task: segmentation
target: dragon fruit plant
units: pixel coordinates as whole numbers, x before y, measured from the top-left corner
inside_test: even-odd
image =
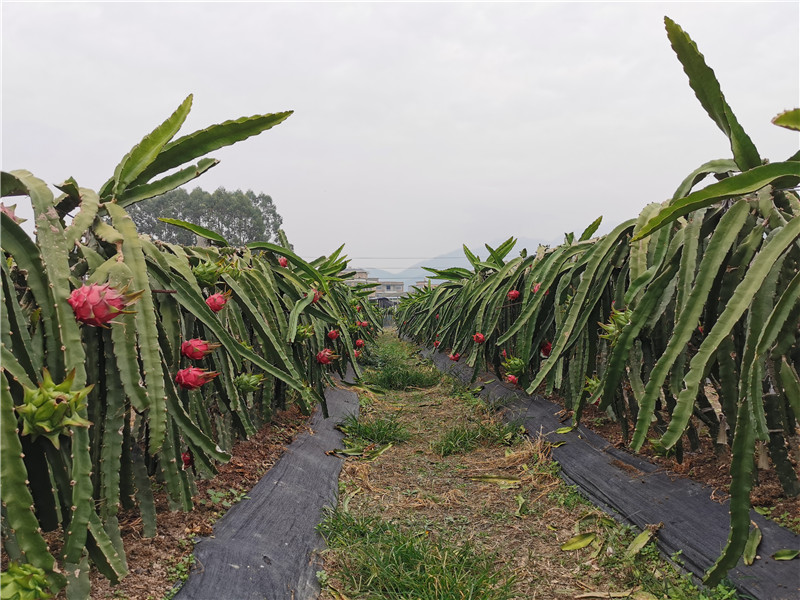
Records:
[[[246,248],[231,248],[221,236],[190,224],[172,222],[210,240],[207,246],[166,245],[139,234],[127,207],[189,182],[219,162],[206,154],[271,128],[289,117],[289,112],[253,116],[214,125],[189,135],[177,135],[191,107],[192,97],[127,153],[98,192],[80,186],[71,178],[58,185],[57,196],[46,183],[24,170],[3,173],[2,196],[26,197],[37,221],[34,240],[23,230],[10,207],[0,207],[5,348],[0,376],[0,445],[3,545],[45,573],[50,594],[79,599],[89,597],[87,549],[102,573],[115,582],[128,573],[117,515],[121,506],[139,511],[144,537],[158,535],[150,475],[154,473],[175,506],[191,511],[193,476],[211,476],[216,464],[227,461],[232,441],[253,435],[289,397],[307,412],[323,402],[328,373],[316,363],[317,340],[294,345],[295,334],[306,339],[334,327],[343,332],[359,313],[352,308],[363,303],[360,317],[378,323],[374,308],[363,300],[367,293],[347,287],[337,277],[348,265],[338,253],[313,265],[291,254],[289,241],[279,232],[280,245],[256,243]],[[309,311],[301,298],[312,288],[326,297]],[[52,555],[42,532],[60,535],[58,558]],[[182,361],[204,358],[209,369],[180,368]],[[297,270],[279,270],[275,255],[287,255]],[[194,456],[197,467],[183,470],[182,451]],[[183,404],[180,389],[191,389],[191,410]],[[8,572],[3,573],[3,597],[7,591]],[[233,299],[237,310],[221,311]],[[352,357],[349,337],[341,342]],[[255,370],[263,375],[237,375]]]

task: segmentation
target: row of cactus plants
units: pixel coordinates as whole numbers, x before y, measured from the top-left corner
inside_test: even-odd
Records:
[[[674,451],[680,459],[685,439],[696,449],[699,439],[695,422],[704,423],[716,443],[732,448],[731,527],[727,546],[706,575],[706,582],[715,586],[738,561],[750,533],[750,492],[754,474],[754,452],[758,445],[768,452],[787,496],[797,496],[800,486],[790,453],[797,445],[797,421],[800,416],[800,386],[798,382],[800,302],[800,201],[794,189],[800,181],[800,152],[783,162],[764,162],[726,103],[714,74],[688,35],[667,17],[667,34],[701,104],[730,140],[733,158],[709,161],[687,176],[669,201],[647,205],[637,218],[622,223],[605,235],[593,238],[601,220],[594,221],[579,238],[569,233],[562,245],[507,259],[514,246],[513,238],[497,248],[486,246],[489,256],[484,261],[464,247],[473,268],[430,269],[442,283],[433,289],[418,289],[403,301],[395,314],[401,333],[450,353],[451,360],[465,358],[476,374],[487,366],[528,391],[558,392],[572,411],[575,427],[587,402],[598,404],[618,421],[632,450],[639,451],[649,439],[661,451]],[[774,123],[799,130],[800,109],[778,115]],[[701,189],[693,189],[708,174],[719,180]]]
[[[194,248],[160,243],[139,234],[124,207],[183,185],[217,163],[207,153],[272,128],[292,113],[269,114],[229,121],[174,139],[191,107],[191,95],[175,112],[128,153],[99,193],[79,186],[72,178],[57,187],[62,193],[56,197],[45,183],[26,171],[2,172],[2,196],[30,197],[35,217],[35,241],[23,230],[11,209],[2,211],[2,415],[2,540],[11,565],[3,574],[3,598],[47,597],[65,587],[68,598],[88,598],[90,562],[113,582],[125,576],[128,569],[118,519],[120,509],[138,509],[145,537],[157,534],[154,488],[164,486],[172,509],[191,510],[196,477],[212,477],[218,464],[228,460],[234,441],[250,436],[271,418],[272,411],[294,401],[306,412],[320,402],[325,409],[323,392],[333,369],[342,373],[352,364],[358,373],[356,357],[381,323],[379,312],[366,300],[369,290],[348,286],[340,275],[348,265],[340,250],[309,263],[295,254],[282,232],[278,243],[258,242],[237,249],[213,232],[181,222],[207,242]],[[61,531],[60,553],[55,556],[42,533]]]

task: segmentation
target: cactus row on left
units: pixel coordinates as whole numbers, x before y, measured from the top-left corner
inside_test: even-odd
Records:
[[[20,597],[48,597],[66,586],[69,599],[89,597],[89,563],[114,582],[126,575],[127,565],[117,518],[121,508],[140,510],[144,535],[155,535],[157,526],[152,487],[164,485],[172,506],[191,509],[195,477],[211,477],[237,440],[247,438],[271,418],[272,411],[294,401],[306,412],[321,402],[332,371],[344,372],[350,364],[358,373],[356,339],[370,339],[381,322],[379,312],[366,300],[369,290],[345,285],[347,260],[340,250],[309,263],[295,254],[282,233],[278,244],[261,242],[234,249],[217,235],[209,247],[186,247],[156,242],[139,234],[124,207],[182,185],[218,163],[205,154],[271,128],[286,119],[291,112],[261,115],[229,121],[174,139],[191,106],[191,97],[128,153],[99,193],[79,186],[72,178],[59,185],[60,196],[27,171],[2,172],[2,196],[27,196],[35,214],[35,240],[24,231],[12,210],[2,210],[2,435],[2,541],[12,565],[2,574],[4,590],[19,590]],[[53,555],[43,533],[61,532],[60,553]]]

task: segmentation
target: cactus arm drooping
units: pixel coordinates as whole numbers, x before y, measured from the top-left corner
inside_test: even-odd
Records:
[[[550,359],[545,362],[526,391],[532,394],[549,372],[555,365],[556,360],[566,347],[583,308],[585,304],[591,288],[595,282],[595,275],[603,264],[607,263],[617,246],[630,233],[636,221],[632,219],[619,225],[593,248],[592,256],[587,265],[565,321],[557,332],[558,338],[555,345],[552,349]],[[588,309],[582,311],[588,314]],[[592,307],[595,302],[591,302]]]
[[[82,237],[89,229],[94,221],[99,209],[99,196],[92,190],[85,188],[79,188],[81,202],[79,211],[70,224],[65,230],[65,234],[68,247],[72,247],[79,242]]]
[[[640,449],[646,437],[656,399],[663,383],[681,351],[685,348],[695,329],[714,279],[732,245],[735,241],[745,222],[749,208],[747,202],[739,202],[724,215],[709,244],[701,261],[696,279],[696,284],[686,298],[686,306],[684,312],[678,320],[666,348],[658,360],[650,375],[641,404],[631,447],[636,451]]]
[[[681,437],[691,414],[698,388],[705,372],[706,365],[724,337],[728,335],[736,323],[748,308],[755,295],[780,255],[800,236],[800,219],[793,219],[767,242],[752,262],[741,284],[737,286],[726,307],[690,362],[689,370],[685,378],[685,387],[678,397],[676,407],[666,433],[662,436],[661,443],[667,448],[671,448]],[[740,394],[747,393],[740,389]]]

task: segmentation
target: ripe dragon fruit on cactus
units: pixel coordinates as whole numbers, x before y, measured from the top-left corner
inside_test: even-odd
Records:
[[[219,373],[195,367],[190,367],[179,370],[175,377],[175,382],[184,389],[191,390],[199,389],[203,385],[209,382],[219,375]]]
[[[73,309],[76,319],[87,325],[108,328],[106,324],[119,314],[130,314],[134,311],[124,310],[142,295],[143,291],[136,292],[127,294],[112,287],[108,284],[89,284],[73,290],[67,301]]]
[[[459,353],[453,353],[449,355],[448,358],[453,361],[458,362],[461,356]]]
[[[476,332],[472,337],[475,343],[478,344],[483,344],[485,341],[485,337],[482,333],[478,332]]]
[[[506,380],[507,382],[511,384],[516,385],[518,384],[518,378],[514,375],[507,375]]]
[[[361,348],[365,346],[365,341],[362,339],[356,339],[355,341],[355,345],[357,348]]]
[[[330,330],[327,334],[327,336],[330,340],[334,341],[339,338],[340,334],[338,330],[334,329]]]
[[[198,338],[194,338],[183,342],[180,349],[182,355],[192,360],[200,360],[212,352],[216,348],[220,347],[220,344],[214,344]]]
[[[355,350],[354,353],[355,358],[358,359],[361,357],[362,352],[359,350]]]
[[[435,340],[433,344],[434,348],[438,348],[440,344],[440,342],[439,340]]]
[[[508,300],[514,302],[512,301],[516,301],[519,297],[521,293],[517,290],[510,290],[507,295]]]
[[[333,353],[331,349],[326,348],[317,353],[316,359],[319,364],[325,365],[329,364],[339,357]]]
[[[312,300],[312,304],[315,304],[319,302],[323,295],[323,292],[315,288],[312,288],[313,295]],[[305,296],[307,297],[308,295],[306,292]]]
[[[182,464],[183,462],[182,470],[186,470],[190,468],[194,465],[194,458],[190,449],[186,452],[181,453]]]
[[[216,293],[208,297],[205,301],[207,305],[212,311],[216,313],[223,309],[227,303],[230,297],[230,291],[223,293]]]
[[[547,358],[550,356],[552,349],[552,342],[546,341],[541,344],[540,350],[540,354],[541,358]]]
[[[280,266],[284,268],[288,267],[288,260],[286,257],[282,256],[278,258],[278,262]]]

